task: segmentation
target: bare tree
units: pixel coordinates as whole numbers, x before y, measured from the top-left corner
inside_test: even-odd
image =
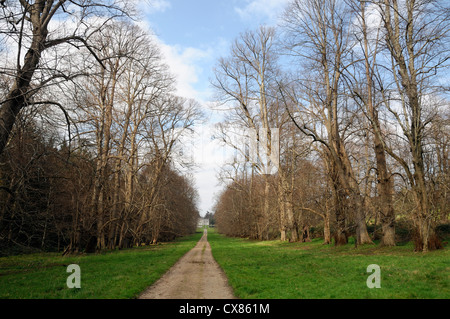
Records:
[[[390,55],[390,61],[386,61],[386,67],[392,70],[391,77],[393,86],[385,85],[381,89],[385,99],[385,104],[400,126],[408,144],[412,161],[412,166],[390,147],[385,148],[389,154],[401,164],[412,187],[417,207],[416,219],[418,231],[418,240],[416,249],[426,251],[432,249],[439,248],[440,244],[434,233],[435,217],[431,211],[429,194],[424,161],[424,142],[426,127],[433,121],[436,109],[433,105],[432,95],[438,93],[439,85],[432,85],[433,81],[439,82],[438,78],[442,69],[448,66],[449,55],[447,46],[449,27],[449,7],[441,1],[423,1],[409,0],[402,2],[395,0],[375,1],[380,12],[383,23],[383,35],[386,47]],[[393,97],[397,97],[397,102],[393,102]]]
[[[4,59],[0,71],[1,75],[9,77],[7,94],[2,98],[0,112],[0,153],[2,153],[8,142],[9,137],[17,116],[21,109],[28,105],[31,98],[41,89],[57,82],[75,78],[81,74],[70,72],[70,68],[62,68],[54,67],[63,64],[58,60],[67,58],[53,55],[52,50],[71,47],[77,48],[85,47],[93,53],[89,41],[92,35],[98,33],[104,23],[112,18],[125,15],[127,9],[126,2],[112,0],[99,2],[93,1],[40,0],[32,2],[25,0],[21,0],[13,3],[9,2],[1,10],[0,22],[4,31],[1,35],[3,41],[16,51],[7,53],[15,57],[15,59]],[[98,15],[101,22],[95,20],[92,15]],[[73,21],[73,25],[69,25],[69,21]]]
[[[162,239],[169,240],[195,231],[198,214],[197,204],[198,196],[190,180],[176,171],[173,163],[182,156],[173,156],[180,139],[201,117],[200,107],[196,101],[174,95],[174,81],[152,36],[127,19],[114,19],[129,15],[130,9],[126,1],[88,1],[21,1],[2,8],[1,24],[0,55],[8,57],[2,61],[0,72],[0,121],[3,137],[0,154],[6,165],[22,156],[24,161],[5,174],[2,165],[1,199],[6,198],[0,214],[0,238],[6,236],[18,244],[23,243],[19,233],[32,234],[25,239],[26,245],[43,248],[57,236],[59,248],[66,245],[65,253],[129,247],[133,244],[155,243]],[[68,134],[60,129],[64,122],[69,125]],[[22,169],[28,179],[18,179]],[[20,218],[24,221],[18,228],[14,225]],[[32,233],[36,226],[42,226],[42,231]],[[63,116],[54,114],[55,107]],[[23,199],[18,200],[18,194],[24,194]],[[25,200],[31,203],[19,207]],[[20,155],[24,146],[28,149]],[[31,200],[38,195],[39,201]],[[28,142],[20,143],[26,137]]]
[[[336,203],[335,207],[337,227],[336,238],[336,245],[347,243],[347,232],[346,220],[353,212],[358,244],[372,243],[365,222],[365,209],[359,186],[345,144],[346,137],[345,118],[340,110],[345,106],[345,99],[342,75],[350,62],[349,58],[351,51],[347,21],[351,18],[347,11],[339,1],[294,0],[286,11],[284,18],[284,28],[287,35],[286,49],[289,55],[297,56],[304,65],[303,73],[294,86],[283,84],[284,99],[286,107],[297,127],[306,135],[312,137],[314,141],[321,143],[325,150],[332,177]],[[291,104],[296,105],[295,114],[292,109]],[[292,89],[301,91],[295,93]]]
[[[216,78],[213,84],[221,96],[223,101],[233,103],[237,123],[242,123],[244,127],[256,133],[253,137],[255,144],[261,143],[265,151],[257,153],[258,159],[253,161],[257,172],[266,178],[264,211],[263,216],[267,217],[269,213],[269,204],[268,200],[270,188],[268,176],[270,168],[269,167],[275,163],[264,159],[270,159],[273,153],[279,154],[278,148],[272,139],[272,129],[277,127],[277,119],[275,115],[279,106],[276,100],[278,68],[276,64],[276,53],[274,45],[275,29],[261,26],[257,31],[244,33],[234,44],[229,58],[220,60],[219,65],[215,72]],[[281,165],[276,165],[277,173],[279,178],[278,197],[279,203],[281,240],[287,240],[287,233],[291,234],[290,240],[297,241],[298,237],[293,211],[292,201],[289,194],[291,190],[287,176]],[[241,150],[246,158],[245,150]]]
[[[145,192],[144,208],[140,211],[134,232],[136,237],[134,241],[139,242],[145,239],[144,233],[145,231],[144,226],[150,223],[158,211],[158,195],[161,194],[161,184],[164,173],[173,160],[173,153],[180,138],[200,120],[202,116],[199,105],[196,101],[168,94],[152,103],[152,109],[148,111],[148,117],[143,126],[143,139],[148,150],[148,162],[141,165],[150,165],[153,171],[149,178]],[[158,223],[153,223],[155,230],[153,234],[158,233]],[[155,234],[151,241],[156,243],[158,239]]]
[[[361,57],[354,57],[355,62],[351,68],[347,70],[348,84],[357,104],[361,105],[362,109],[369,120],[370,131],[373,137],[373,149],[375,154],[376,164],[376,170],[378,179],[377,183],[377,187],[379,198],[379,212],[381,216],[383,235],[381,241],[383,245],[390,246],[395,246],[395,214],[393,204],[394,185],[392,177],[387,165],[386,153],[383,142],[382,128],[379,117],[380,110],[383,100],[377,92],[377,57],[382,49],[380,29],[381,25],[369,26],[371,19],[373,24],[376,16],[371,5],[365,1],[347,1],[350,7],[355,13],[355,23],[352,24],[355,29],[353,34],[361,52]],[[358,78],[360,74],[364,74],[364,78]],[[365,181],[369,181],[368,173]],[[356,52],[358,47],[354,47]],[[370,139],[366,140],[369,144]]]

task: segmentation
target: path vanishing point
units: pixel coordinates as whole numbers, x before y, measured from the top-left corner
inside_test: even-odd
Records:
[[[205,229],[202,237],[195,247],[186,254],[162,277],[139,296],[139,299],[235,299],[231,286],[230,288],[227,278],[223,271],[218,264],[213,258],[210,245],[207,239],[207,230]]]

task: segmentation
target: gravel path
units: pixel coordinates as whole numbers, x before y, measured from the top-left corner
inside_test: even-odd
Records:
[[[157,282],[142,293],[139,299],[235,299],[233,292],[224,273],[212,256],[210,244],[207,240],[207,231],[205,228],[203,236],[196,246],[184,256],[161,278]]]

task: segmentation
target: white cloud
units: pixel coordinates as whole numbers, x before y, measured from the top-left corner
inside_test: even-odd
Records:
[[[211,94],[209,82],[211,75],[212,69],[218,58],[228,47],[228,42],[222,39],[210,44],[200,47],[186,47],[179,45],[170,45],[157,38],[157,41],[161,50],[163,57],[171,72],[176,78],[177,95],[194,99],[204,104],[211,99]]]
[[[208,59],[211,54],[208,50],[203,50],[196,48],[189,47],[185,48],[177,45],[173,46],[161,42],[160,46],[164,59],[169,66],[171,73],[176,77],[177,85],[176,84],[177,94],[183,97],[196,99],[200,101],[202,97],[200,92],[194,87],[199,81],[203,69],[200,63],[201,59]]]
[[[172,4],[167,0],[147,0],[143,2],[146,3],[142,6],[141,6],[147,14],[152,14],[158,12],[164,12],[172,7]]]
[[[235,11],[236,11],[242,20],[264,20],[270,23],[274,23],[290,1],[291,0],[247,0],[247,5],[244,7],[235,7]]]

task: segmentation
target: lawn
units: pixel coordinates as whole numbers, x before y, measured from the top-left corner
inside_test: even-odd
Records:
[[[212,247],[214,256],[224,270],[238,298],[247,299],[365,299],[373,298],[384,299],[390,298],[403,299],[449,299],[450,263],[448,248],[426,254],[413,252],[413,246],[408,244],[391,248],[382,248],[376,245],[367,245],[356,249],[350,244],[344,247],[324,246],[319,239],[309,243],[282,243],[278,241],[262,242],[225,237],[209,229],[208,239]],[[136,298],[139,294],[163,275],[178,259],[195,246],[203,233],[199,232],[194,235],[180,239],[175,242],[120,251],[107,252],[99,255],[86,255],[63,257],[57,254],[37,254],[0,258],[0,298],[29,299],[125,299]],[[68,289],[66,285],[67,278],[70,274],[66,272],[69,264],[78,264],[81,269],[81,289]],[[373,263],[381,267],[381,289],[369,289],[366,284],[367,279],[371,274],[367,272],[367,267]]]
[[[135,298],[144,290],[158,279],[201,239],[202,233],[198,232],[194,235],[179,239],[172,243],[165,243],[160,245],[143,247],[120,251],[115,251],[98,254],[63,257],[59,254],[51,253],[27,255],[0,258],[0,299],[128,299]],[[71,274],[66,272],[69,264],[76,264],[80,266],[81,272],[81,289],[69,289],[66,284],[66,280]]]
[[[446,299],[450,298],[449,284],[450,266],[450,255],[448,248],[426,254],[413,252],[413,246],[408,244],[391,248],[368,245],[357,248],[350,244],[342,247],[324,246],[319,238],[311,243],[282,243],[278,241],[261,242],[244,239],[227,238],[210,230],[208,237],[214,257],[224,270],[237,297],[244,299]],[[373,264],[379,265],[381,270],[381,288],[369,289],[366,282],[371,273],[367,273],[367,267]]]

